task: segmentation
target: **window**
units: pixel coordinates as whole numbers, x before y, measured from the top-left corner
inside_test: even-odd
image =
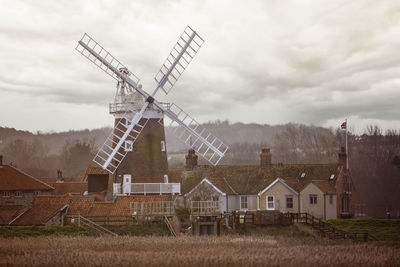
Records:
[[[310,204],[312,205],[316,205],[317,203],[317,195],[309,195],[310,199]]]
[[[342,200],[342,213],[348,213],[349,211],[349,196],[347,195],[343,195]]]
[[[331,204],[332,206],[333,202],[333,197],[331,194],[329,197],[329,204]]]
[[[161,151],[165,151],[166,149],[165,145],[165,141],[163,139],[161,142]]]
[[[301,178],[303,178],[307,175],[306,174],[304,171],[301,175]]]
[[[41,194],[41,191],[35,191],[33,192],[34,196],[37,196]]]
[[[240,205],[240,209],[248,209],[248,197],[246,196],[241,196],[240,201],[241,199]]]
[[[286,209],[288,210],[292,210],[293,208],[293,195],[287,195],[286,198]]]
[[[125,141],[125,148],[124,146],[125,150],[126,151],[132,151],[133,147],[133,142],[131,141]]]
[[[3,197],[7,198],[10,197],[11,193],[10,195],[10,191],[3,191]]]
[[[267,196],[267,210],[274,210],[274,196]]]
[[[335,174],[331,174],[330,179],[331,180],[333,180],[335,176]]]
[[[23,191],[16,191],[15,194],[16,197],[23,197]]]

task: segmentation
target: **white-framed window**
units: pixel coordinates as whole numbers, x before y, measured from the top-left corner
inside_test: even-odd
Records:
[[[23,191],[16,191],[15,194],[16,197],[23,197]]]
[[[126,141],[125,140],[125,144],[124,147],[125,151],[132,151],[133,149],[133,141],[128,141],[130,140]]]
[[[317,195],[309,195],[310,204],[312,205],[316,205],[317,203]]]
[[[266,204],[267,210],[272,210],[276,209],[274,207],[274,196],[272,195],[267,195],[266,198]]]
[[[286,209],[289,210],[293,210],[293,195],[286,195]]]
[[[35,191],[33,192],[34,196],[37,196],[41,194],[41,191]]]
[[[241,196],[240,199],[240,209],[248,209],[248,197],[246,196]]]
[[[3,191],[3,197],[5,198],[9,198],[11,195],[10,191]]]
[[[166,147],[165,142],[164,140],[161,140],[161,151],[166,151]]]
[[[329,204],[331,204],[332,206],[333,202],[333,195],[329,195]]]

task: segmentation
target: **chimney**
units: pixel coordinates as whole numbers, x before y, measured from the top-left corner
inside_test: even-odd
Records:
[[[348,168],[346,168],[347,160],[347,155],[345,149],[345,147],[341,147],[339,152],[338,154],[339,164],[343,166],[345,170],[346,169]]]
[[[195,150],[194,149],[190,149],[185,157],[186,158],[186,162],[185,169],[188,170],[193,170],[197,165],[198,156],[195,154]]]
[[[4,156],[0,155],[0,168],[4,167],[3,166],[3,157]]]
[[[57,171],[57,178],[56,182],[59,183],[63,182],[64,180],[62,176],[62,172],[59,168]]]
[[[260,166],[261,170],[267,170],[271,167],[272,155],[270,152],[270,148],[262,148],[262,150],[260,156]]]

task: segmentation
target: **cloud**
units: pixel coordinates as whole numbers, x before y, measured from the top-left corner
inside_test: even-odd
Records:
[[[399,90],[400,58],[397,52],[400,42],[400,4],[396,1],[293,0],[285,1],[183,1],[177,0],[161,1],[119,1],[42,1],[38,3],[27,1],[6,1],[0,11],[0,59],[0,91],[1,105],[0,120],[7,126],[33,130],[53,129],[58,130],[76,129],[85,124],[69,120],[73,108],[73,117],[90,110],[86,118],[91,128],[112,124],[112,118],[97,115],[101,110],[106,113],[115,92],[115,82],[74,50],[78,40],[86,31],[140,78],[145,90],[150,93],[155,87],[153,78],[186,25],[192,25],[206,41],[196,57],[168,96],[157,94],[157,100],[174,102],[201,122],[219,119],[228,119],[232,122],[240,121],[277,124],[291,122],[331,126],[348,116],[360,122],[358,132],[368,122],[376,122],[385,127],[400,128],[400,123],[397,119],[400,109],[397,104],[400,94]],[[38,118],[42,113],[52,118],[47,125],[34,120],[22,121],[27,102]],[[11,109],[22,112],[11,117],[7,111]],[[48,106],[57,106],[56,112],[48,113]],[[66,121],[62,124],[50,123],[58,120]]]

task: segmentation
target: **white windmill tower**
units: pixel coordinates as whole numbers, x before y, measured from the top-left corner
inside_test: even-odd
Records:
[[[150,94],[143,90],[138,78],[100,45],[85,33],[75,49],[112,77],[117,80],[117,91],[114,103],[110,104],[110,113],[114,115],[115,121],[114,129],[96,155],[93,161],[113,175],[115,182],[121,175],[129,175],[133,178],[133,182],[150,183],[164,183],[164,177],[168,169],[165,145],[164,122],[163,117],[167,116],[171,121],[169,125],[175,135],[213,165],[217,165],[229,147],[203,127],[177,105],[161,103],[154,98],[160,88],[167,94],[172,88],[204,42],[202,38],[191,28],[187,26],[158,72],[155,77],[156,85],[154,91]]]

